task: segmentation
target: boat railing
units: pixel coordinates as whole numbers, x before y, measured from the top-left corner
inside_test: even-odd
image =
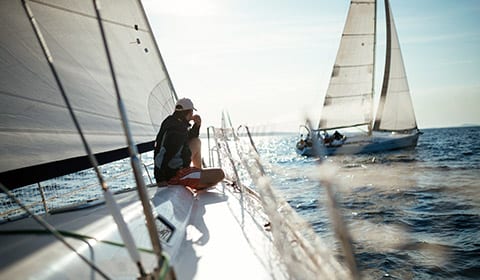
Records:
[[[214,158],[215,152],[222,159],[224,171],[227,177],[236,179],[242,194],[248,192],[254,194],[241,196],[243,209],[256,217],[257,223],[264,227],[274,244],[282,260],[292,278],[315,279],[321,276],[326,279],[349,279],[346,271],[331,254],[327,247],[307,222],[300,217],[284,198],[276,194],[269,175],[269,171],[262,162],[261,158],[248,127],[240,126],[236,132],[231,129],[221,129],[209,128],[210,143],[215,142],[215,146],[209,145],[210,158]],[[250,203],[250,197],[259,203]],[[285,246],[285,239],[289,245]],[[257,208],[261,205],[262,211]]]

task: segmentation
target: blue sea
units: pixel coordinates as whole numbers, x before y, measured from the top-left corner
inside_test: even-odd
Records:
[[[275,190],[307,221],[321,238],[333,247],[340,248],[332,227],[325,191],[325,182],[331,185],[335,191],[338,208],[343,217],[352,238],[356,262],[363,279],[480,279],[480,126],[423,130],[416,149],[371,155],[335,156],[318,159],[299,156],[294,149],[299,135],[289,134],[252,137]],[[59,200],[60,197],[74,197],[83,185],[87,200],[101,197],[101,192],[92,169],[81,172],[42,183],[50,208],[72,201]],[[106,177],[111,190],[135,188],[133,177],[130,173],[130,163],[127,159],[101,167]],[[17,207],[2,194],[0,210],[17,213],[9,208]],[[40,197],[36,184],[31,192],[18,195],[25,197]],[[35,208],[37,213],[42,213],[43,207],[39,203]],[[116,178],[117,174],[128,172],[129,176]],[[152,160],[150,154],[143,156],[144,161]],[[341,257],[342,252],[334,253]],[[145,177],[147,183],[151,178]]]
[[[294,150],[298,135],[266,136],[254,138],[256,145],[277,190],[302,217],[306,219],[324,240],[335,242],[325,198],[325,186],[318,180],[326,177],[336,191],[336,199],[352,238],[358,267],[364,279],[480,279],[480,127],[424,129],[416,149],[371,155],[335,156],[319,159],[300,157]]]

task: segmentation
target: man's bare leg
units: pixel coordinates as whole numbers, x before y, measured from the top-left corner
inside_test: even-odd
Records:
[[[201,140],[198,138],[194,138],[190,140],[189,146],[192,153],[191,159],[192,161],[192,165],[197,168],[201,169],[200,181],[199,188],[206,188],[214,186],[224,179],[225,175],[222,169],[218,168],[212,168],[202,169],[201,151]]]
[[[201,140],[198,138],[194,138],[190,140],[189,145],[192,154],[191,156],[192,166],[196,167],[197,168],[202,168],[201,151]]]

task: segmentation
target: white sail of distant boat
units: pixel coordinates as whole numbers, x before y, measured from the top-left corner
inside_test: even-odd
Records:
[[[415,147],[418,139],[419,134],[399,42],[389,2],[385,0],[386,26],[386,53],[383,84],[377,110],[374,118],[374,104],[375,56],[377,29],[376,24],[377,0],[364,0],[358,1],[352,0],[350,6],[328,88],[325,97],[318,127],[312,130],[310,134],[317,133],[323,141],[326,154],[345,154],[368,153]],[[339,133],[334,136],[328,134],[328,131],[345,129],[366,127],[366,137],[353,137]],[[313,149],[304,145],[297,145],[297,152],[304,155],[313,155]],[[312,139],[303,139],[308,142]]]
[[[72,1],[42,0],[0,0],[0,152],[0,278],[5,279],[311,279],[318,277],[329,279],[352,279],[357,276],[354,264],[348,269],[334,257],[337,253],[320,246],[319,238],[305,221],[299,218],[288,204],[277,197],[263,174],[258,175],[265,195],[260,195],[248,185],[253,178],[245,180],[238,175],[261,170],[258,153],[251,158],[252,162],[242,158],[250,152],[234,153],[224,132],[234,133],[234,129],[213,129],[215,144],[208,150],[231,179],[202,194],[183,186],[156,187],[149,174],[153,164],[143,163],[147,174],[138,169],[141,160],[136,154],[152,150],[156,134],[163,119],[173,112],[177,97],[140,1],[136,0]],[[100,172],[99,165],[114,162],[115,166]],[[116,162],[130,156],[130,162]],[[99,180],[90,172],[93,167]],[[119,174],[117,169],[127,169]]]

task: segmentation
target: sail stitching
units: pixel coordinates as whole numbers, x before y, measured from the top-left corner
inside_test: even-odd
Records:
[[[2,91],[0,91],[0,94],[3,95],[12,97],[25,100],[31,101],[42,104],[63,109],[66,108],[63,106],[52,102],[48,102],[41,100],[38,99],[15,95],[11,93]],[[92,115],[106,118],[115,120],[119,120],[122,118],[103,114],[100,114],[94,111],[91,111],[83,109],[75,108],[75,110],[77,113],[79,112],[87,114],[92,117]],[[151,123],[136,121],[132,120],[131,123],[139,124],[147,126],[151,126]]]
[[[370,96],[370,93],[362,93],[364,94],[350,95],[344,95],[340,96],[338,95],[332,96],[328,96],[327,94],[326,99],[330,99],[345,98],[359,97],[364,96]]]
[[[28,133],[49,134],[54,134],[58,133],[67,134],[78,135],[78,132],[73,130],[61,130],[57,129],[53,130],[41,129],[29,129],[21,128],[17,129],[11,128],[6,128],[0,127],[1,132],[9,132]],[[106,136],[121,135],[125,135],[122,133],[117,133],[105,131],[101,130],[103,131],[88,131],[83,133],[86,135],[93,135]],[[138,133],[135,135],[140,136],[149,136],[151,135],[147,133],[143,134]]]
[[[30,2],[33,2],[42,5],[46,6],[74,14],[75,14],[86,17],[96,20],[96,17],[91,15],[73,10],[63,7],[37,0],[30,0]],[[119,22],[117,22],[112,20],[104,19],[103,17],[102,21],[106,22],[120,26],[123,26],[129,28],[133,28],[133,26]],[[148,33],[148,30],[140,28],[138,28],[139,31],[146,32]]]
[[[358,64],[346,65],[342,65],[336,64],[335,67],[342,68],[346,68],[361,67],[372,66],[373,64],[371,63],[369,64]]]
[[[368,36],[372,36],[376,34],[372,33],[344,33],[342,35],[344,36],[355,37]]]

